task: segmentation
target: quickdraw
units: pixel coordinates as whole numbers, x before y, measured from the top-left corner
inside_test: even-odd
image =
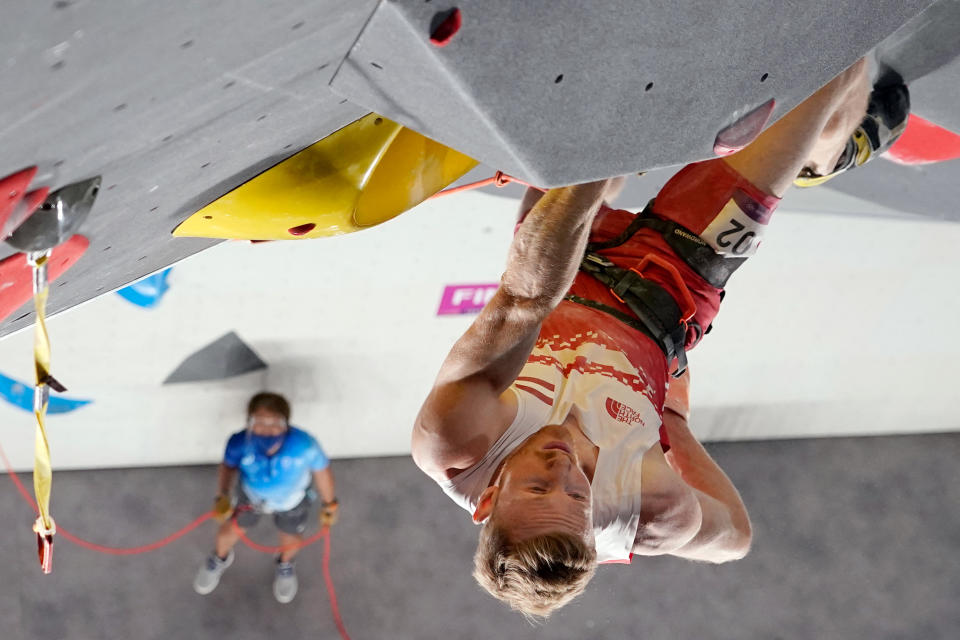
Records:
[[[42,571],[46,574],[51,573],[56,525],[50,511],[52,472],[50,447],[45,424],[51,389],[61,392],[67,389],[51,375],[51,348],[46,323],[46,307],[49,290],[48,266],[54,248],[69,240],[88,215],[99,190],[100,178],[95,177],[65,186],[39,200],[30,201],[31,210],[17,214],[17,227],[12,229],[6,240],[10,245],[25,253],[27,262],[32,270],[32,284],[35,313],[34,353],[35,375],[33,411],[36,418],[33,479],[38,517],[32,526],[37,538],[38,557]],[[34,179],[38,171],[33,167],[25,176]],[[47,193],[45,187],[34,192]]]
[[[45,424],[51,386],[60,391],[66,390],[50,375],[51,359],[50,343],[45,320],[46,303],[48,294],[47,265],[51,250],[28,253],[27,259],[33,270],[34,305],[36,314],[34,344],[35,375],[34,398],[34,412],[36,419],[33,482],[39,516],[32,527],[37,536],[38,554],[42,571],[48,575],[52,570],[53,549],[56,526],[50,512],[50,498],[52,487],[52,473],[49,444]]]

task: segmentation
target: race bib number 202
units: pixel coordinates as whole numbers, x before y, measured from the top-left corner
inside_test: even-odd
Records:
[[[700,234],[701,238],[719,254],[728,257],[747,257],[755,254],[773,211],[764,207],[738,189],[734,192],[733,196],[705,230]]]

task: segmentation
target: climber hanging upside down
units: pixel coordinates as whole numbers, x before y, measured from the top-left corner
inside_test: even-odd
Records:
[[[599,562],[628,563],[633,555],[668,555],[718,563],[742,558],[751,546],[751,528],[747,511],[735,487],[688,429],[686,352],[711,328],[729,276],[755,250],[776,206],[792,182],[808,186],[860,165],[887,148],[904,128],[908,106],[906,87],[895,85],[870,90],[866,63],[860,60],[732,156],[688,165],[670,180],[643,213],[638,215],[606,206],[619,181],[608,180],[539,192],[530,189],[521,204],[522,223],[515,234],[500,289],[449,353],[415,423],[412,446],[414,461],[482,526],[473,575],[488,592],[528,615],[546,616],[582,592]]]

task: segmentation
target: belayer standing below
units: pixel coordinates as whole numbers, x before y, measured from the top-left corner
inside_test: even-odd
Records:
[[[218,471],[218,488],[214,509],[221,523],[216,536],[214,551],[205,559],[194,580],[194,590],[203,595],[211,593],[217,586],[223,573],[234,561],[234,547],[243,532],[258,521],[262,514],[271,514],[278,530],[280,546],[286,548],[277,556],[272,593],[280,603],[293,601],[298,589],[294,560],[307,527],[311,504],[316,500],[313,484],[322,501],[319,517],[320,526],[331,526],[337,522],[339,505],[329,460],[315,438],[308,433],[289,424],[290,406],[283,396],[263,391],[249,400],[247,428],[231,435]],[[236,500],[230,497],[236,483]]]

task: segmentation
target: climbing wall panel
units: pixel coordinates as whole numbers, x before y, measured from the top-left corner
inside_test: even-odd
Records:
[[[520,3],[509,0],[473,0],[434,2],[390,0],[380,3],[333,80],[332,88],[345,97],[473,157],[540,186],[555,186],[711,157],[719,133],[771,99],[775,99],[774,121],[931,4],[931,0],[879,0],[867,11],[855,0],[697,2],[663,3],[618,0],[599,4],[565,0]],[[431,38],[457,8],[462,26],[440,48]]]

